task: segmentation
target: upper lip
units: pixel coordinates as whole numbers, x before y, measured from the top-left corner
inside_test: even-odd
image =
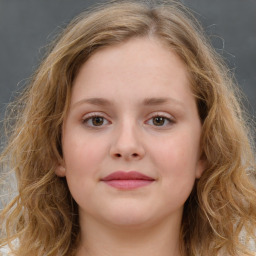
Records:
[[[155,180],[154,178],[147,176],[139,172],[135,171],[131,171],[127,172],[123,171],[116,171],[107,176],[100,180],[104,181],[119,180],[153,180],[151,181]]]

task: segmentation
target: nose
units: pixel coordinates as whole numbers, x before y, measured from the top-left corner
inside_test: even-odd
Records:
[[[141,135],[138,130],[138,128],[136,129],[135,125],[129,124],[123,124],[121,128],[120,126],[115,133],[114,139],[111,146],[110,153],[111,157],[117,159],[123,159],[127,161],[134,160],[139,160],[143,158],[145,154],[145,150],[143,144],[143,140]]]

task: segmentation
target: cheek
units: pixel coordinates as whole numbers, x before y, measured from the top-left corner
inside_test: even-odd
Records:
[[[165,190],[167,190],[173,194],[178,196],[184,194],[184,200],[190,193],[196,178],[197,165],[198,159],[198,151],[199,147],[197,142],[190,136],[183,135],[168,139],[164,141],[160,144],[155,143],[154,152],[151,153],[154,157],[155,164],[159,169],[158,171],[160,175],[161,182],[163,183]]]
[[[66,173],[66,178],[69,189],[74,199],[80,206],[85,204],[83,202],[90,202],[90,199],[93,198],[93,194],[95,190],[95,183],[96,185],[99,178],[99,164],[102,160],[102,156],[104,155],[105,151],[103,145],[95,143],[91,143],[90,139],[84,141],[81,137],[79,140],[67,141],[64,150]]]
[[[103,157],[106,153],[105,145],[89,138],[84,138],[80,136],[74,137],[68,137],[68,133],[66,138],[71,138],[65,141],[63,149],[65,163],[66,173],[66,177],[69,188],[71,193],[76,201],[80,201],[81,197],[87,197],[93,191],[93,187],[98,179],[99,174],[98,169]]]
[[[101,142],[96,140],[92,140],[90,137],[84,138],[80,136],[68,137],[67,133],[67,137],[71,139],[65,141],[64,148],[64,156],[66,168],[69,171],[80,173],[80,175],[92,173],[100,161],[102,157],[106,152],[105,145]]]
[[[157,161],[159,166],[163,165],[172,168],[172,171],[183,172],[189,171],[195,167],[197,163],[198,158],[199,146],[199,141],[195,140],[192,136],[186,135],[181,136],[177,135],[169,138],[167,138],[159,143],[155,142],[152,154],[153,157],[155,155],[154,159]]]

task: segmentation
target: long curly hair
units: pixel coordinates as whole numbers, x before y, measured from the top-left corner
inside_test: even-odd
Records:
[[[189,10],[180,3],[175,1],[156,2],[152,1],[133,1],[114,1],[97,6],[83,13],[73,20],[55,41],[28,85],[16,101],[10,105],[6,128],[8,141],[1,155],[2,170],[10,170],[16,174],[17,186],[17,195],[1,212],[1,245],[8,244],[14,255],[25,256],[40,256],[75,255],[80,236],[78,208],[69,191],[65,178],[56,176],[55,170],[62,157],[61,134],[63,121],[68,111],[73,81],[81,65],[97,51],[108,46],[122,43],[130,38],[152,36],[161,40],[185,62],[189,75],[191,90],[196,100],[202,124],[201,147],[202,156],[208,164],[200,180],[196,180],[193,191],[185,203],[180,236],[182,243],[182,252],[183,256],[208,255],[254,255],[249,249],[250,239],[255,241],[256,213],[255,163],[252,144],[253,140],[249,130],[249,124],[241,107],[241,95],[231,74],[222,60],[211,46],[200,25]],[[17,242],[14,246],[12,240]]]

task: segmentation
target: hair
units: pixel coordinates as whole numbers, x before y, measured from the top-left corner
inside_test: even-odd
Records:
[[[170,0],[166,2],[140,1],[114,1],[92,8],[76,17],[63,31],[56,40],[26,88],[11,106],[7,122],[8,142],[1,156],[2,168],[16,173],[18,195],[2,210],[0,217],[3,235],[0,245],[8,244],[14,255],[24,256],[35,255],[41,256],[74,255],[79,241],[80,234],[78,208],[69,191],[65,178],[56,176],[55,170],[62,157],[61,140],[62,124],[69,108],[72,85],[81,65],[97,51],[105,47],[119,44],[135,37],[153,37],[165,43],[171,51],[175,52],[186,65],[189,75],[191,90],[195,98],[202,124],[201,147],[202,156],[208,164],[201,178],[196,181],[192,192],[185,204],[180,234],[182,255],[186,256],[205,255],[218,255],[223,252],[227,255],[254,255],[248,248],[251,239],[255,239],[256,215],[255,162],[249,126],[240,103],[241,94],[238,90],[231,73],[217,53],[212,48],[200,25],[189,10],[178,2]],[[15,247],[11,241],[18,241]]]

